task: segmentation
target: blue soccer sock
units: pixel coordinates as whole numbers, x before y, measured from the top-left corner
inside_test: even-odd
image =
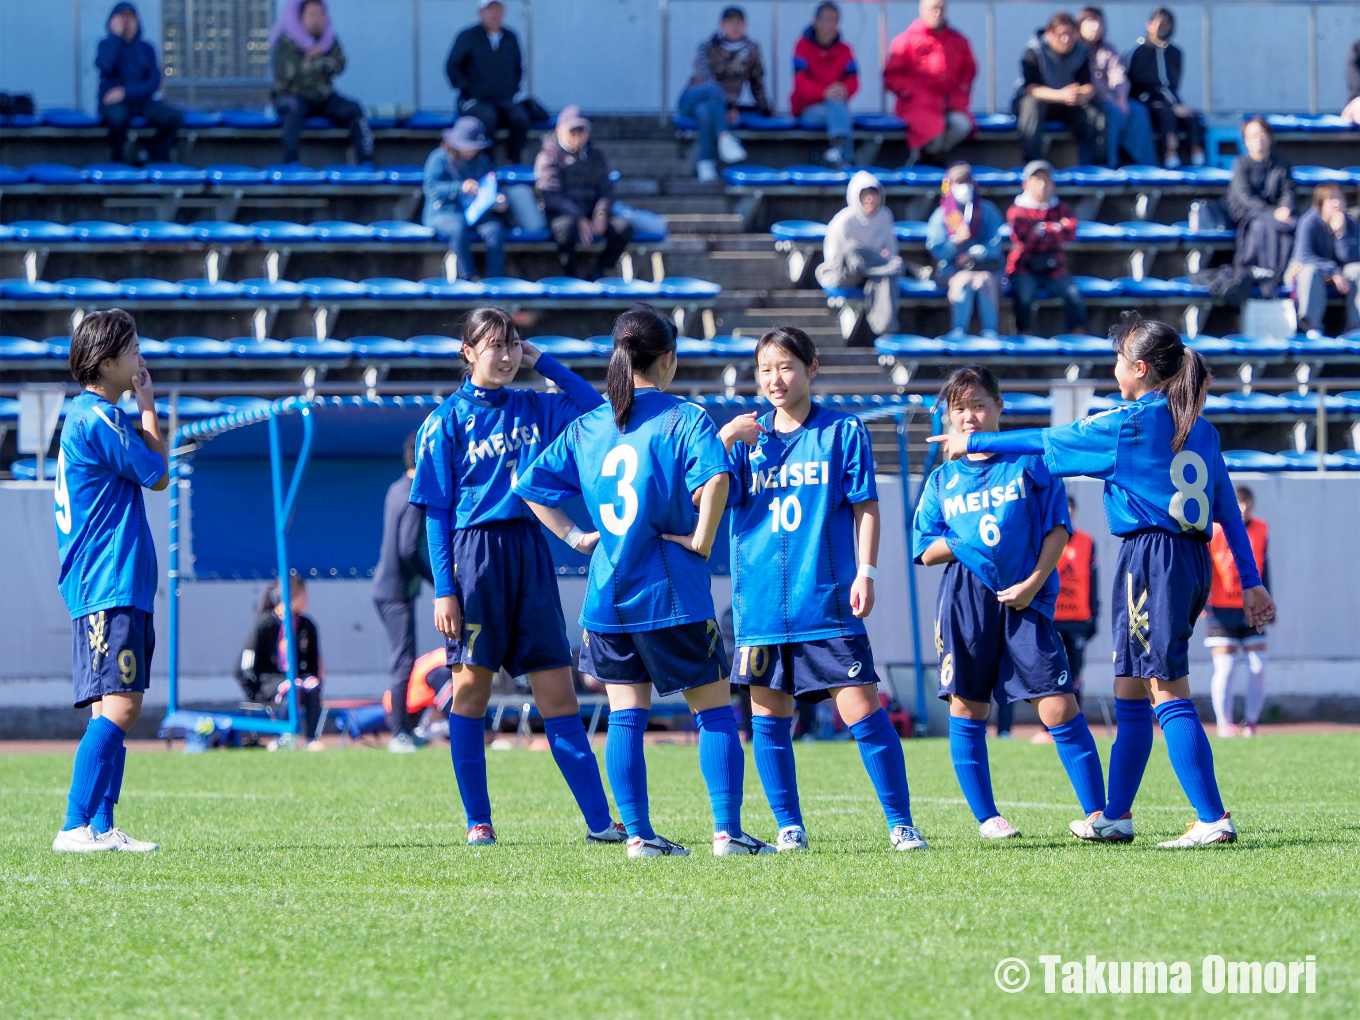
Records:
[[[76,752],[65,820],[62,830],[68,830],[89,824],[107,789],[116,753],[123,745],[124,731],[109,719],[101,716],[91,719]]]
[[[644,740],[649,713],[646,708],[612,710],[609,714],[605,757],[610,786],[623,823],[630,837],[653,839],[656,835],[650,823],[646,765],[644,753]]]
[[[1172,766],[1200,822],[1216,822],[1224,816],[1224,809],[1216,781],[1211,748],[1202,724],[1190,699],[1176,699],[1156,706],[1155,711],[1165,737]]]
[[[485,716],[471,718],[449,713],[449,736],[453,766],[469,829],[480,824],[491,825],[491,809],[488,790],[485,751]]]
[[[612,822],[597,762],[579,713],[571,714],[544,719],[545,731],[554,758],[576,800],[590,831],[600,832],[608,828]]]
[[[1072,720],[1047,729],[1053,738],[1059,757],[1076,792],[1083,811],[1087,816],[1104,809],[1106,802],[1104,781],[1101,763],[1095,743],[1083,714],[1079,712]]]
[[[1111,751],[1107,803],[1104,811],[1107,818],[1118,819],[1130,812],[1151,753],[1153,738],[1153,712],[1148,699],[1127,699],[1115,697],[1117,732]]]
[[[904,756],[899,735],[893,727],[886,711],[881,708],[850,726],[851,733],[858,744],[862,760],[882,805],[889,827],[913,824],[910,807],[910,798]]]
[[[89,822],[96,833],[108,832],[114,828],[114,805],[119,801],[126,757],[126,744],[120,744],[115,752],[105,793],[100,802],[97,810]]]
[[[803,824],[800,808],[792,736],[792,719],[774,716],[753,715],[752,720],[754,757],[763,788],[779,829]]]
[[[708,789],[714,818],[714,832],[725,832],[734,837],[741,835],[741,812],[744,778],[744,753],[740,741],[735,712],[729,704],[694,713],[699,730],[699,759],[701,771]]]
[[[950,755],[957,778],[965,797],[979,824],[999,814],[994,801],[986,743],[987,721],[950,716]]]

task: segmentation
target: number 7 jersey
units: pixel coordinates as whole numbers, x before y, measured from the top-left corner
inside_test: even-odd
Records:
[[[914,557],[918,562],[927,548],[939,538],[944,538],[955,558],[995,593],[1027,579],[1034,571],[1044,539],[1057,526],[1071,532],[1064,482],[1051,474],[1040,456],[1000,453],[983,460],[960,459],[943,464],[926,479],[914,519]],[[1057,570],[1051,572],[1030,605],[1047,618],[1053,617],[1060,584]]]

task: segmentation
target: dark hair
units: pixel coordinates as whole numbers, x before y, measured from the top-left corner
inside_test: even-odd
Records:
[[[672,322],[647,305],[639,305],[623,313],[616,321],[613,333],[614,348],[607,368],[606,388],[618,430],[627,428],[635,394],[633,373],[648,371],[662,355],[676,350],[677,332]]]
[[[1158,7],[1153,9],[1148,19],[1149,22],[1155,21],[1159,19],[1165,19],[1168,23],[1167,37],[1170,38],[1174,31],[1175,27],[1175,18],[1171,11],[1164,7]]]
[[[796,327],[782,326],[769,331],[762,335],[755,348],[754,357],[758,361],[762,351],[769,347],[776,347],[794,357],[810,368],[818,356],[817,347],[806,332]]]
[[[823,0],[823,2],[819,3],[815,9],[813,17],[814,22],[824,11],[829,10],[836,13],[839,18],[840,13],[839,6],[830,0]]]
[[[1246,127],[1255,124],[1259,126],[1273,142],[1275,138],[1274,130],[1267,119],[1262,115],[1256,115],[1243,122],[1241,130],[1244,135]]]
[[[1235,493],[1236,499],[1240,502],[1246,502],[1254,505],[1255,500],[1253,491],[1247,485],[1238,485],[1235,489]]]
[[[1165,394],[1175,427],[1172,446],[1175,451],[1180,452],[1203,408],[1212,374],[1202,355],[1185,345],[1179,333],[1166,322],[1144,319],[1135,312],[1124,312],[1120,324],[1110,329],[1114,350],[1130,362],[1144,360],[1152,374],[1155,389]]]
[[[1047,33],[1062,27],[1075,30],[1077,26],[1073,18],[1069,13],[1060,11],[1052,16],[1046,28]]]
[[[1338,184],[1331,182],[1320,183],[1315,187],[1312,199],[1312,207],[1320,212],[1325,201],[1330,198],[1336,198],[1342,200],[1344,205],[1344,192]]]
[[[970,365],[953,371],[944,382],[937,397],[937,404],[941,404],[947,413],[954,401],[973,388],[981,388],[996,400],[1001,401],[1001,393],[997,377],[990,368],[982,365]]]
[[[745,22],[746,18],[744,10],[738,6],[732,5],[724,8],[721,13],[720,18],[720,22],[735,19],[739,19]]]
[[[415,467],[415,453],[417,437],[417,432],[412,432],[406,438],[403,445],[403,459],[405,467],[408,471]]]
[[[69,355],[70,373],[82,387],[97,383],[100,378],[100,367],[105,360],[118,358],[128,350],[137,338],[136,322],[128,312],[117,308],[87,314],[73,332]]]

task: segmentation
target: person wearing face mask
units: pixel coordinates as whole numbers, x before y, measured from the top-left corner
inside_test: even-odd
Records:
[[[1290,272],[1293,276],[1298,312],[1298,329],[1312,336],[1321,333],[1329,283],[1344,300],[1347,331],[1360,327],[1360,226],[1347,214],[1344,196],[1340,187],[1332,182],[1316,186],[1311,208],[1299,218]]]
[[[1257,279],[1278,282],[1285,272],[1293,243],[1295,190],[1289,161],[1273,152],[1274,132],[1264,117],[1257,116],[1248,120],[1242,127],[1244,153],[1235,159],[1232,178],[1224,200],[1226,210],[1235,223],[1237,231],[1233,262],[1234,267],[1251,270]]]
[[[827,289],[863,287],[866,299],[865,319],[869,329],[876,335],[891,331],[896,327],[899,298],[897,282],[904,270],[892,216],[884,205],[882,184],[868,171],[858,171],[852,176],[847,189],[847,206],[834,217],[828,226],[823,245],[823,263],[815,270],[818,283]]]
[[[960,162],[949,167],[942,188],[942,199],[927,223],[926,247],[936,264],[935,278],[946,285],[951,309],[951,330],[959,332],[968,332],[975,306],[983,335],[997,333],[1003,262],[1001,228],[1006,221],[995,204],[978,196],[970,165]]]

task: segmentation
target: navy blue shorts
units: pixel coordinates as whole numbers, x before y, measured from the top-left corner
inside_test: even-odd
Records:
[[[868,635],[853,635],[842,637],[776,645],[739,647],[731,681],[735,685],[761,686],[813,702],[821,701],[831,696],[831,691],[839,687],[872,685],[878,682]]]
[[[1126,536],[1122,543],[1113,577],[1112,618],[1115,675],[1150,679],[1175,680],[1189,675],[1189,643],[1196,621],[1206,605],[1211,585],[1211,562],[1208,543],[1188,535],[1176,535],[1160,529],[1148,529]]]
[[[1252,645],[1264,645],[1266,641],[1265,636],[1248,623],[1245,612],[1242,608],[1220,607],[1209,605],[1205,609],[1207,623],[1205,643],[1206,647],[1232,647]]]
[[[579,671],[604,683],[633,684],[653,684],[658,694],[663,696],[704,686],[724,679],[728,675],[729,665],[717,621],[708,620],[649,631],[626,633],[603,633],[585,630],[579,661]]]
[[[82,708],[102,699],[105,695],[147,691],[149,684],[150,668],[155,646],[153,614],[132,607],[117,607],[79,617],[72,621],[74,707]]]
[[[511,520],[475,526],[454,531],[452,542],[456,592],[462,606],[463,630],[459,640],[446,640],[447,664],[451,669],[466,663],[496,672],[503,668],[512,676],[571,666],[571,651],[550,552],[537,520]]]
[[[935,640],[939,664],[939,698],[954,696],[973,701],[1006,703],[1075,692],[1075,682],[1056,623],[1031,607],[1018,612],[1000,604],[995,593],[961,563],[951,562],[946,568],[938,594]]]

